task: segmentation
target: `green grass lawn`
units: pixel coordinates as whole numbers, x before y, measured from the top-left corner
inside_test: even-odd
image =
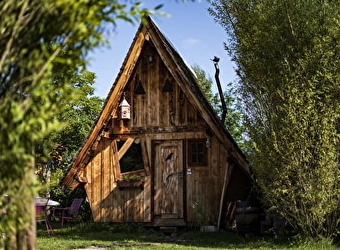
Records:
[[[211,249],[218,250],[227,249],[254,250],[259,249],[263,250],[268,249],[277,249],[281,250],[286,249],[294,250],[321,249],[340,249],[335,245],[324,243],[311,244],[293,243],[289,240],[277,239],[272,236],[262,237],[240,237],[234,232],[200,232],[196,230],[189,230],[187,229],[179,231],[176,236],[166,236],[155,230],[141,228],[135,225],[125,225],[113,227],[103,223],[91,223],[60,229],[60,225],[54,225],[55,236],[48,236],[43,227],[39,225],[37,243],[39,250],[53,250],[80,249],[90,247],[98,247],[93,249],[117,249],[122,250],[127,249],[131,250],[136,249],[158,249],[163,250],[167,249],[190,250]]]

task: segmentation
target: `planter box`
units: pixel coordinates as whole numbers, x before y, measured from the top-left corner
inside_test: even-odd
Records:
[[[144,182],[140,180],[119,180],[121,181],[117,181],[117,185],[120,190],[124,189],[125,188],[140,188],[142,191],[144,188]]]

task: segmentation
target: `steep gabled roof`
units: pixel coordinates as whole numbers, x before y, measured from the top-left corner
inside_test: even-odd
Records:
[[[141,53],[145,41],[150,41],[156,49],[167,68],[182,90],[186,93],[192,104],[196,106],[202,117],[211,128],[212,131],[225,146],[238,164],[243,167],[244,172],[249,173],[249,168],[247,163],[243,154],[234,140],[217,116],[210,104],[205,97],[203,92],[193,71],[185,62],[181,56],[167,38],[163,34],[150,17],[148,17],[148,23],[145,25],[141,24],[137,31],[131,46],[114,83],[110,90],[102,109],[97,119],[91,129],[84,143],[78,152],[71,166],[61,182],[65,186],[74,188],[78,185],[77,178],[77,173],[82,170],[85,166],[84,162],[86,158],[91,157],[90,153],[92,149],[99,141],[102,130],[106,127],[113,114],[117,108],[125,87],[131,76]]]

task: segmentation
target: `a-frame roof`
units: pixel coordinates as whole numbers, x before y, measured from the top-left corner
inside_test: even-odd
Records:
[[[232,137],[219,119],[204,95],[196,77],[192,69],[188,66],[180,55],[169,41],[160,30],[150,17],[148,17],[146,26],[142,23],[139,27],[118,75],[108,95],[100,114],[91,129],[87,138],[82,146],[79,150],[71,166],[61,182],[63,186],[75,188],[79,183],[76,175],[86,167],[84,160],[91,155],[91,151],[99,141],[102,130],[106,127],[113,114],[118,107],[119,100],[121,99],[124,89],[132,74],[141,53],[145,41],[151,42],[156,49],[164,63],[173,77],[200,113],[202,117],[210,127],[212,131],[219,140],[227,149],[231,156],[245,172],[249,173],[249,166],[243,154]]]

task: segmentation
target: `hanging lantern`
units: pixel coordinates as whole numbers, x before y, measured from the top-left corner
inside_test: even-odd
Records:
[[[122,101],[119,106],[119,119],[124,120],[129,120],[130,118],[130,106],[128,102],[127,102],[125,98],[125,94],[124,93],[124,97]]]

